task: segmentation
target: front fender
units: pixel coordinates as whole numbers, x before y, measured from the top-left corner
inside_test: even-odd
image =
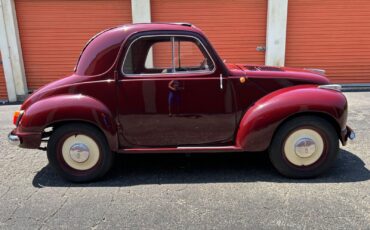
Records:
[[[26,110],[19,124],[18,129],[23,132],[41,133],[45,128],[54,124],[62,122],[74,121],[80,121],[90,123],[98,127],[103,131],[112,150],[116,150],[118,147],[116,132],[116,126],[112,112],[102,103],[96,99],[91,97],[79,94],[80,95],[60,95],[47,98],[38,101],[30,105]]]
[[[321,89],[316,86],[304,85],[306,86],[297,86],[281,89],[273,92],[263,97],[247,110],[240,123],[236,139],[236,145],[247,151],[263,151],[267,149],[271,142],[273,135],[280,124],[290,117],[305,113],[311,113],[320,114],[331,117],[338,125],[339,131],[346,128],[347,112],[347,102],[345,97],[341,92],[325,89]]]

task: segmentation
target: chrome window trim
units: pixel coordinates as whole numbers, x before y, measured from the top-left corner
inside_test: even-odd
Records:
[[[188,74],[192,75],[201,74],[213,74],[216,70],[216,65],[212,57],[209,52],[206,48],[201,40],[194,36],[188,35],[176,35],[166,34],[163,34],[159,35],[144,35],[137,38],[133,41],[130,44],[127,50],[126,51],[124,59],[121,65],[121,73],[125,76],[129,77],[138,76],[147,76],[166,75],[184,75]],[[132,44],[133,44],[138,40],[142,38],[146,38],[149,37],[169,37],[171,40],[171,44],[172,42],[172,38],[177,37],[189,37],[194,39],[200,43],[202,47],[206,52],[213,64],[213,69],[211,70],[188,71],[177,72],[171,73],[148,73],[142,74],[144,73],[138,74],[130,74],[124,73],[124,64],[126,60],[127,56],[129,52],[128,52],[131,48]]]

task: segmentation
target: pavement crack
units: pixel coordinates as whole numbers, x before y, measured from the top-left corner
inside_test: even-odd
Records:
[[[5,192],[0,196],[0,200],[1,199],[10,191],[11,187],[10,185]]]
[[[102,216],[103,217],[99,219],[98,222],[91,226],[90,229],[94,230],[98,228],[101,223],[106,221],[107,220],[106,217],[107,210],[109,210],[109,206],[110,208],[112,204],[115,200],[116,195],[117,195],[120,190],[120,187],[118,187],[116,191],[113,193],[112,194],[109,204],[106,206],[108,207],[104,212]]]
[[[12,220],[14,215],[19,208],[20,206],[18,202],[16,207],[11,214],[6,220],[4,223],[8,222],[8,221]],[[28,201],[34,194],[38,192],[38,190],[36,190],[33,192],[28,196],[27,197],[25,200],[26,201]]]
[[[4,224],[11,220],[12,220],[13,217],[16,211],[18,210],[19,206],[18,204],[17,206],[13,211],[9,217],[5,220]]]
[[[289,209],[290,211],[289,206],[289,199],[290,191],[289,189],[285,192],[284,197],[284,209],[285,209],[283,221],[285,221],[285,223],[288,223]]]
[[[26,199],[25,201],[29,201],[27,200],[31,199],[32,196],[38,192],[38,190],[36,190],[30,194]]]
[[[48,221],[52,218],[62,209],[69,199],[69,198],[70,197],[66,196],[67,191],[71,188],[69,186],[62,195],[62,197],[66,197],[64,200],[59,206],[56,210],[46,217],[38,229],[40,230],[42,227],[46,225]]]

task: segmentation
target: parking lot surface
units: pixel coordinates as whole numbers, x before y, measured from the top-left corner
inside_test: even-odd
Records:
[[[132,229],[173,229],[177,228],[196,229],[239,229],[244,228],[257,229],[302,229],[306,228],[351,229],[370,229],[370,92],[360,93],[346,93],[349,103],[349,125],[356,131],[357,139],[341,149],[339,157],[329,172],[318,178],[307,180],[293,180],[282,177],[273,169],[265,153],[247,153],[175,155],[121,155],[117,157],[113,168],[105,178],[99,182],[84,184],[74,184],[62,180],[48,164],[45,152],[18,148],[7,143],[7,134],[12,128],[12,114],[19,106],[0,106],[0,229],[76,229],[104,229],[109,228]]]

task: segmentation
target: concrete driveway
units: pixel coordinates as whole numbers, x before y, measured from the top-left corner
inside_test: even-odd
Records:
[[[316,179],[304,180],[293,180],[284,178],[275,172],[268,160],[266,154],[238,154],[234,153],[213,155],[170,155],[118,156],[113,169],[103,181],[87,184],[72,184],[61,179],[48,165],[45,152],[38,150],[25,150],[7,144],[6,136],[13,126],[11,122],[12,112],[20,106],[0,106],[0,228],[23,229],[53,229],[57,228],[74,229],[103,229],[107,228],[146,229],[173,229],[177,228],[196,229],[269,229],[273,228],[284,229],[322,228],[337,229],[370,229],[370,93],[346,93],[350,106],[349,123],[356,131],[357,139],[342,149],[334,166],[328,173]]]

